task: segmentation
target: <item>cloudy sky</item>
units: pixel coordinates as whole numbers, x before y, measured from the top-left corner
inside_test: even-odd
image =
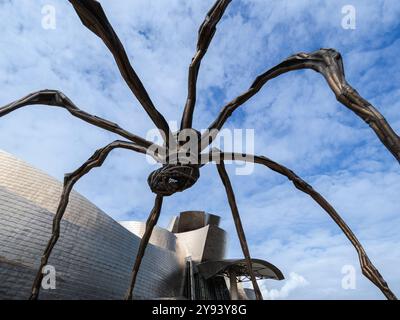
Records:
[[[400,176],[398,164],[369,128],[350,111],[338,103],[320,75],[307,70],[286,74],[271,82],[255,97],[234,114],[226,124],[226,128],[247,128],[255,130],[255,152],[270,157],[293,169],[326,197],[358,235],[371,259],[395,292],[400,293],[400,215]],[[195,128],[207,128],[224,104],[245,91],[257,76],[293,53],[313,51],[323,47],[334,47],[343,54],[347,80],[368,100],[380,110],[396,131],[400,133],[400,55],[400,3],[396,0],[295,1],[291,0],[233,0],[219,26],[217,32],[201,67],[198,84],[198,101],[194,118]],[[122,80],[110,53],[101,41],[83,26],[68,1],[56,0],[0,0],[0,105],[4,105],[34,91],[47,88],[61,90],[82,109],[115,122],[134,133],[145,136],[154,126]],[[235,164],[228,166],[252,255],[272,262],[282,270],[288,280],[280,282],[269,280],[262,283],[264,297],[274,299],[382,299],[380,291],[361,275],[356,254],[349,242],[327,215],[307,196],[300,193],[285,179],[263,168],[256,168],[252,175],[235,176]],[[101,0],[102,5],[125,47],[133,65],[156,105],[169,121],[179,121],[186,97],[187,68],[194,53],[198,28],[214,0],[153,0],[121,1]],[[118,137],[70,116],[65,110],[35,106],[19,110],[0,119],[0,147],[61,180],[64,173],[73,171],[95,151]],[[76,189],[116,220],[145,220],[155,199],[147,184],[147,175],[157,167],[147,163],[142,155],[116,150],[101,168],[93,171],[76,185]],[[165,199],[159,225],[166,226],[172,215],[184,210],[202,210],[222,216],[222,227],[230,233],[229,257],[242,257],[223,188],[213,164],[202,169],[201,178],[192,189]],[[351,4],[356,10],[356,29],[344,29],[342,7]],[[43,29],[43,7],[49,5],[55,9],[56,29]],[[343,277],[355,269],[355,287],[346,290],[342,285]]]

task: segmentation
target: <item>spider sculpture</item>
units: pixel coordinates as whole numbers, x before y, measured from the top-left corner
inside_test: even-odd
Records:
[[[60,235],[60,222],[66,209],[71,191],[75,183],[92,169],[101,166],[111,151],[120,148],[151,155],[162,166],[150,174],[148,181],[151,190],[156,194],[155,203],[146,223],[146,229],[141,241],[131,275],[130,283],[125,298],[131,299],[138,271],[153,229],[159,217],[163,198],[192,187],[199,177],[201,167],[211,162],[216,162],[219,175],[224,185],[243,253],[245,257],[257,299],[263,299],[256,281],[250,260],[250,255],[231,184],[224,165],[225,160],[239,159],[263,165],[276,172],[287,177],[297,189],[307,194],[323,208],[340,228],[356,249],[363,274],[380,289],[387,299],[396,299],[395,294],[391,291],[383,278],[371,262],[362,246],[352,231],[326,199],[292,171],[284,166],[265,157],[222,152],[216,149],[202,152],[211,144],[226,121],[234,111],[252,97],[270,80],[286,72],[302,69],[311,69],[323,75],[338,100],[368,124],[395,158],[400,162],[400,139],[380,113],[348,84],[345,78],[341,54],[332,49],[321,49],[316,52],[295,54],[257,77],[248,90],[224,106],[216,119],[202,135],[192,127],[192,120],[196,99],[196,85],[200,64],[215,33],[217,24],[221,19],[231,0],[217,0],[208,13],[198,32],[197,50],[190,64],[188,75],[188,92],[179,132],[173,134],[164,118],[156,108],[131,65],[121,42],[109,22],[99,2],[92,0],[69,0],[85,26],[102,39],[112,54],[124,80],[161,133],[165,142],[163,146],[156,145],[132,133],[109,121],[87,113],[81,110],[59,90],[44,90],[30,94],[23,98],[0,108],[0,117],[25,106],[38,104],[64,108],[74,116],[93,125],[117,134],[126,139],[115,141],[96,151],[83,165],[73,172],[65,175],[61,197],[53,222],[51,235],[40,261],[40,265],[33,283],[30,299],[37,299],[43,277],[42,269],[47,263],[52,250]],[[196,141],[198,148],[177,138],[184,131]]]

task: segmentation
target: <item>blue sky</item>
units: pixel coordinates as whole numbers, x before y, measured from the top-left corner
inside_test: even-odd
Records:
[[[230,118],[225,127],[255,129],[255,153],[265,155],[293,169],[325,196],[355,231],[372,260],[396,293],[400,294],[400,275],[397,266],[400,262],[399,171],[398,164],[367,126],[351,112],[338,103],[320,75],[309,70],[290,73],[272,81]],[[398,54],[400,47],[400,4],[397,0],[337,1],[296,1],[234,0],[220,24],[201,67],[198,84],[198,101],[194,118],[195,128],[207,128],[224,104],[247,89],[256,76],[293,53],[313,51],[322,47],[334,47],[343,54],[347,80],[386,117],[396,132],[400,132],[400,58]],[[0,105],[4,105],[31,92],[45,88],[61,90],[82,109],[115,122],[135,133],[144,136],[153,125],[123,81],[109,52],[100,40],[84,27],[68,1],[10,1],[0,0],[0,88]],[[283,178],[258,166],[251,176],[235,176],[234,165],[228,165],[252,255],[272,262],[282,270],[288,280],[282,282],[264,281],[262,285],[265,297],[288,299],[382,299],[382,294],[360,274],[356,253],[347,240],[321,209]],[[102,0],[102,5],[125,46],[132,63],[156,105],[169,121],[179,121],[186,97],[187,68],[194,53],[198,28],[214,0],[200,1],[112,1]],[[36,105],[10,114],[0,120],[0,147],[61,180],[64,173],[73,171],[96,150],[119,137],[73,118],[64,111]],[[154,199],[145,180],[154,168],[142,156],[124,151],[115,151],[101,169],[96,169],[76,185],[77,190],[117,220],[145,220]],[[211,165],[202,169],[200,181],[191,189],[166,199],[159,225],[166,226],[171,216],[183,210],[203,210],[222,215],[222,225],[230,234],[229,257],[242,257],[224,192],[215,167]],[[56,10],[56,30],[43,30],[41,22],[43,5],[53,5]],[[351,4],[356,8],[356,30],[342,29],[342,6]],[[342,289],[342,267],[351,264],[356,268],[356,289]]]

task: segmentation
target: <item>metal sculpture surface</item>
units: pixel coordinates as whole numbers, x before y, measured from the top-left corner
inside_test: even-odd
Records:
[[[252,97],[270,80],[286,72],[301,69],[311,69],[322,74],[335,95],[337,100],[352,111],[370,126],[387,149],[400,161],[400,139],[380,113],[367,101],[360,96],[346,81],[341,54],[332,49],[323,49],[310,53],[297,53],[257,77],[248,90],[224,106],[216,119],[202,135],[192,127],[193,114],[196,102],[196,83],[201,62],[216,31],[216,27],[231,0],[217,0],[208,13],[198,32],[197,50],[189,67],[188,82],[188,93],[182,117],[180,131],[176,133],[172,133],[166,120],[154,105],[138,76],[131,65],[121,42],[109,22],[99,2],[92,0],[69,0],[85,26],[102,39],[112,54],[123,78],[164,138],[164,146],[156,145],[122,128],[116,124],[81,110],[61,92],[56,90],[45,90],[34,93],[0,108],[0,117],[25,106],[38,104],[64,108],[73,115],[93,125],[117,134],[127,140],[117,140],[96,151],[83,165],[73,172],[65,175],[62,194],[53,222],[51,237],[42,255],[39,268],[33,284],[30,299],[37,299],[43,275],[41,271],[47,263],[52,250],[60,235],[60,223],[68,204],[69,196],[74,184],[92,169],[101,166],[111,151],[120,148],[151,155],[162,167],[151,173],[148,179],[149,186],[156,195],[154,206],[146,223],[146,229],[142,239],[132,271],[129,287],[125,299],[131,299],[138,271],[153,229],[159,217],[164,196],[169,196],[193,186],[199,177],[201,167],[210,162],[216,161],[219,175],[224,185],[238,235],[257,299],[263,299],[252,269],[249,251],[232,187],[224,165],[224,159],[238,159],[263,165],[276,172],[287,177],[297,189],[309,195],[326,211],[350,241],[357,251],[363,274],[380,289],[388,299],[397,299],[381,275],[371,262],[362,246],[352,231],[326,199],[292,171],[282,165],[262,156],[246,155],[222,152],[216,149],[203,153],[201,152],[211,144],[226,121],[234,111]],[[177,138],[179,133],[186,130],[188,135],[195,136],[198,143],[197,149],[193,150]],[[189,154],[187,162],[175,161],[173,155]]]

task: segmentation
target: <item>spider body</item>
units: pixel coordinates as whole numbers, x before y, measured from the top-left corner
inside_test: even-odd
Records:
[[[154,171],[149,175],[148,179],[148,183],[152,192],[158,195],[169,196],[177,192],[181,192],[193,186],[199,178],[200,174],[199,166],[190,164],[185,165],[183,164],[165,164],[160,168]]]
[[[164,145],[165,149],[163,149],[164,153],[162,157],[165,163],[162,167],[152,172],[147,179],[148,183],[152,192],[159,195],[169,196],[177,192],[183,191],[193,186],[200,176],[200,149],[199,145],[201,137],[200,132],[192,128],[188,129],[183,129],[173,133],[169,140]]]
[[[370,126],[382,143],[395,158],[400,162],[400,138],[377,109],[359,95],[346,81],[341,54],[333,49],[321,49],[314,52],[294,54],[258,76],[246,91],[229,102],[223,107],[217,117],[202,134],[191,127],[196,98],[196,84],[201,61],[205,54],[216,31],[216,25],[221,19],[231,0],[217,0],[208,13],[198,32],[198,40],[195,54],[189,66],[188,79],[188,93],[179,131],[173,134],[167,122],[155,106],[131,64],[123,46],[108,20],[100,3],[95,0],[69,0],[82,22],[88,29],[101,38],[112,54],[124,80],[160,132],[164,140],[163,146],[157,145],[122,128],[118,124],[90,114],[80,109],[60,91],[47,89],[35,92],[0,108],[0,117],[26,106],[38,104],[64,108],[73,116],[124,138],[126,140],[116,140],[94,152],[89,159],[73,172],[65,175],[63,187],[58,207],[53,220],[52,233],[40,261],[40,265],[33,283],[30,299],[37,299],[43,278],[42,269],[47,263],[51,253],[60,235],[60,223],[67,207],[70,193],[77,181],[96,167],[100,167],[113,150],[118,148],[151,156],[162,166],[149,174],[148,181],[151,191],[156,194],[154,205],[146,223],[146,230],[141,240],[131,275],[130,283],[125,298],[131,299],[138,271],[153,229],[157,222],[160,214],[163,198],[193,187],[200,175],[200,168],[208,163],[215,162],[221,180],[224,186],[241,246],[247,265],[257,299],[263,299],[252,268],[250,254],[230,180],[225,168],[224,160],[238,160],[262,165],[288,178],[298,190],[307,194],[330,216],[355,248],[359,257],[362,273],[381,290],[388,299],[396,299],[395,295],[368,257],[360,242],[332,205],[306,182],[288,168],[264,156],[229,153],[214,149],[207,153],[200,153],[211,144],[224,124],[234,111],[255,95],[268,82],[282,74],[299,69],[310,69],[322,74],[337,100]]]

